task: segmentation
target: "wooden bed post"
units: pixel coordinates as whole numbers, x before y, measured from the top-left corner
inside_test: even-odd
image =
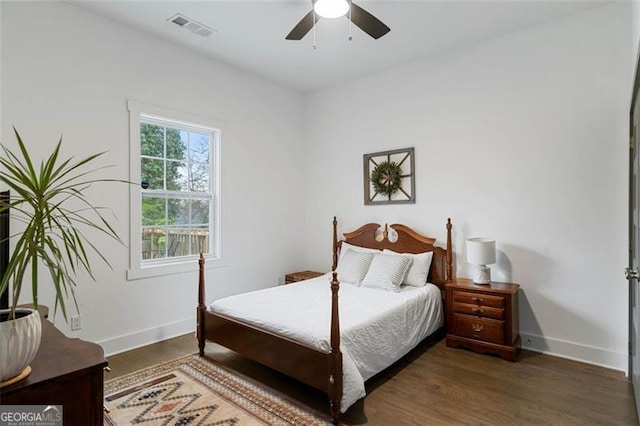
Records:
[[[332,271],[335,271],[337,269],[338,257],[338,247],[337,226],[337,220],[335,216],[334,215],[333,222],[333,258]]]
[[[452,239],[451,235],[452,225],[451,220],[452,219],[448,218],[446,226],[447,230],[446,255],[446,270],[445,279],[448,283],[453,280],[453,270],[452,261],[453,257],[452,246]]]
[[[334,424],[338,424],[338,419],[340,415],[340,407],[343,391],[343,381],[342,354],[340,350],[340,333],[338,301],[338,293],[340,284],[337,278],[337,271],[332,273],[333,278],[331,282],[332,301],[331,304],[331,320],[330,343],[331,349],[329,358],[328,373],[328,393],[332,418]]]
[[[205,258],[201,252],[198,262],[199,266],[198,292],[197,321],[197,327],[196,332],[198,341],[199,355],[204,357],[205,337],[205,314],[206,310],[205,299],[205,283],[204,272]]]

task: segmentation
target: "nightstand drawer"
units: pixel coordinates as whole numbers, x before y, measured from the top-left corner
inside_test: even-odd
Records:
[[[497,344],[504,344],[504,321],[500,321],[496,320],[479,318],[471,316],[454,314],[453,333],[456,335],[460,336]]]
[[[483,317],[496,319],[501,320],[505,319],[505,313],[504,309],[496,308],[474,304],[457,303],[453,303],[453,309],[455,313],[458,313],[470,315],[474,315],[478,317]]]
[[[457,291],[453,291],[453,301],[458,303],[471,304],[486,306],[497,308],[504,308],[504,297],[500,296],[483,294],[467,292]]]

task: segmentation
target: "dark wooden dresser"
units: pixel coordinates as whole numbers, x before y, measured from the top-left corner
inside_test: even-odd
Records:
[[[463,346],[481,353],[488,352],[498,354],[508,361],[516,361],[519,355],[521,347],[518,323],[518,284],[493,282],[488,285],[477,285],[467,279],[459,279],[446,285],[447,323],[447,330],[446,345],[452,347]]]
[[[42,318],[42,338],[39,350],[31,364],[32,372],[28,377],[18,382],[0,389],[0,405],[62,405],[64,425],[103,426],[103,418],[104,368],[108,365],[101,346],[75,338],[68,338],[49,321]]]

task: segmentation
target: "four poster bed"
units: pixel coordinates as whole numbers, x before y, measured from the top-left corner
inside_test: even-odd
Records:
[[[337,220],[333,219],[333,272],[313,279],[224,298],[205,306],[204,257],[200,258],[199,288],[197,314],[197,333],[200,356],[204,355],[205,341],[212,341],[327,393],[334,424],[347,408],[364,395],[364,382],[396,361],[444,324],[442,296],[445,284],[452,280],[452,263],[451,220],[447,220],[446,249],[435,245],[435,239],[424,236],[403,225],[385,225],[382,231],[379,224],[370,223],[344,235],[343,242],[337,239]],[[396,270],[398,278],[381,277],[388,271]],[[390,235],[398,235],[394,242],[390,240]],[[338,291],[341,299],[339,308]]]

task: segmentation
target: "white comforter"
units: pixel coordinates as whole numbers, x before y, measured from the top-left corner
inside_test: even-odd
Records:
[[[443,325],[443,310],[440,290],[430,283],[423,287],[405,287],[399,292],[360,287],[349,284],[341,284],[339,294],[339,310],[341,334],[341,351],[343,355],[343,396],[340,407],[343,412],[365,394],[364,382],[396,361],[417,345],[420,341]],[[326,352],[330,352],[330,308],[331,296],[330,285],[331,273],[320,277],[296,283],[223,298],[211,304],[208,310],[232,317],[292,339]]]

